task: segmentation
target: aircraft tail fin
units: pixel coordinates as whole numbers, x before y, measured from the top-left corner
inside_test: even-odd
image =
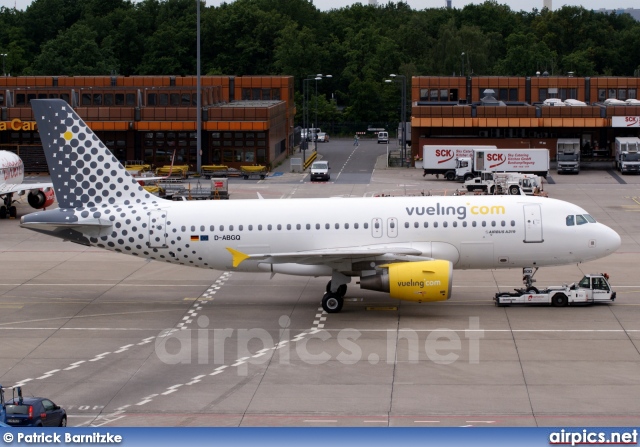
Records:
[[[37,124],[58,202],[60,208],[85,208],[104,207],[118,203],[126,205],[154,201],[154,197],[141,187],[116,158],[77,114],[70,105],[60,99],[36,99],[31,101],[34,116]]]

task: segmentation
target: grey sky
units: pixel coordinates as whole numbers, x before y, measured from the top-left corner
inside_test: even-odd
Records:
[[[605,0],[552,0],[553,9],[561,8],[564,5],[577,6],[581,5],[588,9],[613,8],[611,7],[622,9],[636,7],[632,5],[638,0],[621,0],[621,3],[610,3]],[[503,0],[498,3],[506,4],[513,10],[518,11],[522,10],[529,11],[535,8],[542,9],[543,0]],[[324,11],[354,4],[358,1],[352,0],[312,0],[316,7]],[[444,7],[446,0],[408,0],[407,3],[414,9],[437,8]],[[23,10],[31,3],[31,0],[0,0],[0,6],[13,7]],[[479,4],[484,2],[484,0],[453,0],[453,8],[460,8],[467,4]],[[206,0],[207,5],[220,5],[224,0]],[[387,0],[378,0],[378,4],[385,4]],[[369,0],[359,0],[363,4],[368,4]]]

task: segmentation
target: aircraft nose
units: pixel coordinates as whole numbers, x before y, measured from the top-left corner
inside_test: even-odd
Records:
[[[610,254],[616,251],[621,245],[621,238],[619,234],[611,228],[604,226],[604,230],[602,237],[601,247],[603,248],[606,255]]]

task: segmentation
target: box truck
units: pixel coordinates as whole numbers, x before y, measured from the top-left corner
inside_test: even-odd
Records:
[[[574,173],[578,174],[580,170],[580,139],[576,138],[575,139],[569,138],[559,138],[557,141],[557,170],[558,174],[565,173]]]
[[[531,173],[546,178],[549,170],[549,151],[546,149],[473,149],[472,157],[458,157],[456,163],[456,179],[466,181],[476,177],[483,171]]]
[[[616,137],[615,142],[615,160],[617,169],[623,174],[632,173],[640,173],[640,138],[634,137]]]
[[[423,176],[430,174],[441,175],[448,180],[454,180],[456,176],[456,159],[463,157],[472,157],[474,149],[496,149],[496,146],[460,145],[423,145],[422,161],[417,160],[415,164],[416,168],[424,170]]]

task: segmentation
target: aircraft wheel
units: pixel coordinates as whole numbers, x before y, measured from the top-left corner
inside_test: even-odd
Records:
[[[9,217],[12,218],[16,218],[17,214],[17,210],[15,206],[10,206],[8,209]]]
[[[325,293],[322,300],[322,304],[323,310],[329,313],[339,313],[343,306],[343,298],[335,294],[331,293]]]
[[[556,293],[552,298],[552,302],[553,306],[558,307],[564,307],[568,305],[568,299],[566,295],[562,293]]]
[[[343,297],[346,295],[347,289],[347,285],[345,284],[341,284],[338,288],[337,292],[336,293],[339,297]],[[327,283],[326,287],[326,291],[327,293],[331,293],[331,280]]]
[[[3,205],[4,206],[0,206],[0,219],[5,219],[7,216],[7,207]]]

